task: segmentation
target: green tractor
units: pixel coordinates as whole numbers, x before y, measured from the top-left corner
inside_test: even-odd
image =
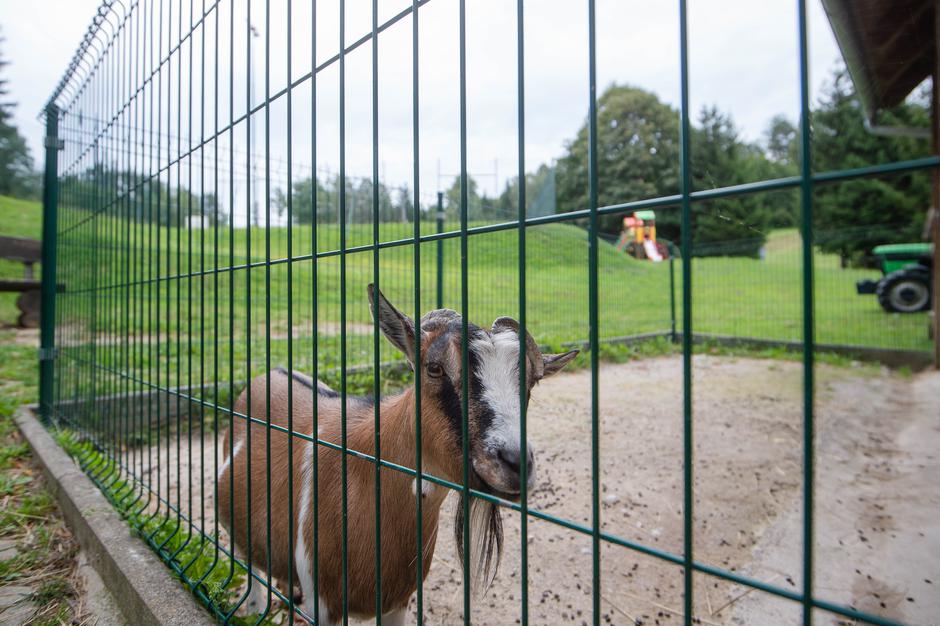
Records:
[[[910,313],[929,310],[931,303],[931,280],[932,264],[931,245],[927,243],[877,245],[873,250],[883,275],[880,280],[862,280],[857,282],[856,286],[858,294],[876,294],[879,303],[886,312]]]

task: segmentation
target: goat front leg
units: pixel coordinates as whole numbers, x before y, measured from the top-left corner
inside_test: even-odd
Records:
[[[326,606],[322,599],[319,602],[319,621],[315,622],[316,626],[334,626],[338,623],[331,620]],[[311,620],[315,618],[315,613],[312,607],[307,603],[302,602],[296,605],[299,610],[303,612],[304,615],[309,616]],[[308,624],[312,626],[314,622],[305,619],[299,615],[295,615],[294,624]]]
[[[382,619],[382,626],[404,626],[407,611],[406,607],[398,610],[383,614]]]
[[[267,578],[264,571],[252,566],[253,575],[250,584],[249,595],[244,605],[247,615],[254,615],[263,613],[268,604],[268,587],[261,581]]]
[[[268,579],[265,571],[252,565],[251,571],[248,575],[248,596],[240,608],[240,612],[249,615],[259,614],[263,612],[268,603],[268,588],[262,581]],[[235,555],[244,561],[247,561],[246,552],[236,543],[234,546]]]

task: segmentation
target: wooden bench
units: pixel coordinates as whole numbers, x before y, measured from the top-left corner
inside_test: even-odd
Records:
[[[16,303],[21,313],[18,319],[18,326],[26,328],[35,328],[39,326],[41,305],[41,281],[34,277],[33,266],[41,261],[41,242],[36,240],[0,236],[0,259],[24,263],[24,279],[0,278],[0,292],[17,292],[21,293]],[[58,291],[64,291],[64,286],[60,284],[56,286]]]

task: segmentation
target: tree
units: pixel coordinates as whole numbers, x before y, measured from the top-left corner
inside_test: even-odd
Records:
[[[13,122],[13,110],[17,104],[7,99],[9,93],[8,80],[0,78],[0,194],[25,197],[38,195],[38,178],[33,169],[33,161],[26,143]],[[0,52],[0,72],[9,65]],[[0,46],[6,40],[0,37]]]
[[[767,215],[761,195],[748,194],[716,199],[699,205],[693,213],[693,244],[696,255],[728,255],[756,257],[766,238]],[[741,141],[731,118],[714,107],[704,107],[699,116],[699,127],[692,132],[692,183],[694,189],[709,189],[740,184],[748,181],[764,158],[760,150]]]
[[[455,220],[460,218],[461,200],[461,189],[460,178],[458,175],[454,180],[450,188],[445,191],[444,198],[444,205],[445,213],[449,219]],[[467,197],[468,195],[467,213],[468,219],[482,219],[482,202],[477,190],[479,186],[473,177],[468,175],[467,178]]]
[[[798,129],[783,115],[778,114],[771,119],[765,132],[766,150],[767,156],[772,162],[788,166],[792,166],[794,171],[798,162],[798,148],[797,137]]]
[[[316,219],[321,223],[335,223],[339,220],[340,178],[336,176],[322,182],[309,177],[293,182],[292,201],[292,219],[297,224],[311,224],[314,219],[314,185],[316,189]],[[354,178],[348,177],[345,182],[345,207],[347,223],[371,223],[374,218],[374,203],[373,184],[371,178]],[[407,223],[413,216],[414,209],[409,188],[405,186],[397,191],[397,200],[393,200],[392,195],[393,190],[380,181],[377,188],[379,221],[383,223],[399,221]],[[283,190],[275,189],[273,202],[280,216],[286,212],[287,197]]]
[[[861,263],[874,245],[915,241],[920,238],[924,213],[930,202],[930,177],[926,171],[913,171],[883,177],[854,180],[817,187],[814,202],[814,219],[817,232],[817,242],[823,250],[840,254],[847,263]],[[923,157],[929,150],[928,140],[909,137],[890,137],[875,135],[865,127],[862,109],[846,70],[842,68],[834,72],[812,117],[812,144],[813,168],[817,171],[837,170]],[[929,128],[929,100],[920,92],[890,111],[879,111],[879,125]]]
[[[604,205],[674,194],[678,191],[678,155],[679,125],[677,113],[651,93],[635,87],[612,85],[599,97],[597,105],[598,151],[598,203]],[[588,129],[586,123],[566,147],[566,153],[557,163],[557,187],[558,213],[588,208]],[[612,233],[619,232],[621,216],[608,214],[600,219],[601,230]],[[678,220],[672,220],[673,227],[665,229],[674,233],[678,230]]]
[[[332,211],[331,195],[329,191],[311,177],[307,177],[298,181],[293,182],[291,196],[291,218],[295,224],[311,224],[314,219],[314,202],[316,199],[316,212],[321,220],[334,219],[336,214]],[[280,215],[287,211],[287,197],[283,190],[279,188],[275,190],[273,202]]]
[[[764,133],[763,154],[765,158],[755,160],[749,180],[766,180],[798,175],[799,155],[798,129],[785,115],[776,115],[770,121]],[[768,228],[792,228],[798,223],[799,209],[799,198],[797,192],[791,189],[763,193],[762,197]]]
[[[169,187],[159,178],[144,178],[141,173],[98,166],[88,168],[82,172],[63,175],[59,183],[60,192],[59,203],[70,210],[93,212],[105,210],[111,214],[136,220],[172,227],[179,225],[185,228],[190,225],[190,218],[202,216],[203,225],[229,224],[229,216],[220,204],[216,194],[208,192],[201,195],[182,186]]]
[[[676,194],[679,190],[679,113],[651,93],[635,87],[612,85],[598,99],[598,144],[597,149],[598,201],[601,206]],[[752,181],[762,167],[766,169],[767,159],[759,148],[741,141],[730,117],[711,107],[701,112],[698,126],[692,129],[692,176],[694,189],[707,189]],[[697,254],[735,254],[756,255],[764,240],[768,214],[757,197],[740,196],[698,205],[693,214],[693,242]],[[557,164],[558,211],[569,211],[588,208],[588,130],[585,124],[567,147],[567,153]],[[672,208],[657,211],[657,231],[665,238],[678,239],[680,235],[680,211]],[[622,215],[612,214],[600,218],[600,230],[613,234],[619,232]],[[726,245],[731,240],[739,242],[737,246]],[[717,242],[723,245],[705,245]]]
[[[395,205],[399,214],[400,220],[403,223],[413,222],[414,216],[414,211],[413,194],[408,185],[405,185],[398,189],[397,200]]]
[[[554,204],[553,199],[554,169],[543,162],[535,172],[525,173],[525,192],[528,215],[541,215],[539,203],[549,205]],[[495,204],[500,215],[505,219],[510,219],[518,217],[519,180],[517,175],[508,181],[505,189],[496,200]],[[546,194],[551,194],[548,198],[543,198]],[[553,213],[554,209],[548,212]]]

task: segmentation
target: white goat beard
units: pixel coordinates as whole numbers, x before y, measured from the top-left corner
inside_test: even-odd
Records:
[[[472,498],[470,505],[470,557],[471,589],[476,593],[485,594],[492,584],[499,558],[498,554],[492,556],[498,560],[487,567],[488,543],[496,541],[496,537],[490,534],[490,520],[496,505],[477,498]],[[491,568],[493,576],[488,576]]]

